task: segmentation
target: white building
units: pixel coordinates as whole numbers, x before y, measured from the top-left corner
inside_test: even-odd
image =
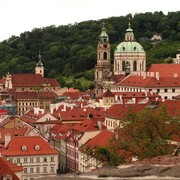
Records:
[[[16,163],[20,166],[22,166],[24,171],[22,177],[23,175],[23,180],[32,180],[41,177],[55,176],[58,168],[58,152],[51,147],[48,142],[43,139],[42,137],[38,136],[30,137],[26,136],[22,136],[14,137],[11,141],[11,137],[10,135],[6,135],[5,140],[5,149],[2,154],[4,157],[14,163]]]

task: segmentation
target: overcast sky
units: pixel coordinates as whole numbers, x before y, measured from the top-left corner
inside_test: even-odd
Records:
[[[65,25],[71,23],[79,22],[89,20],[96,20],[109,17],[116,16],[124,16],[130,13],[134,15],[136,13],[153,12],[157,11],[161,11],[167,15],[167,12],[178,11],[180,10],[180,0],[0,0],[0,25],[1,23],[0,32],[0,41],[7,39],[13,35],[19,36],[21,32],[30,31],[34,28],[39,28],[48,26],[53,25],[59,26],[60,25]]]

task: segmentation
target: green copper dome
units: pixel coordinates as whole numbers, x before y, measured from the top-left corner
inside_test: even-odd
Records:
[[[116,47],[115,52],[145,52],[143,48],[138,42],[133,41],[130,41],[126,42],[122,42]]]

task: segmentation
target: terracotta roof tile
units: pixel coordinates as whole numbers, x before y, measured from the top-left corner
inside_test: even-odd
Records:
[[[103,93],[102,97],[114,97],[115,96],[108,88],[107,91]]]
[[[174,74],[178,74],[176,75],[180,76],[180,70],[179,72],[180,66],[180,64],[152,64],[149,69],[148,71],[151,72],[159,72],[160,77],[174,77]]]
[[[43,79],[42,75],[38,74],[12,74],[12,82],[14,87],[19,87],[23,86],[30,87],[37,86],[41,86],[42,81]]]
[[[0,168],[1,166],[0,170],[0,174],[3,178],[4,177],[8,175],[12,176],[12,179],[14,180],[18,180],[20,179],[16,176],[15,171],[14,173],[12,167],[10,167],[10,165],[6,162],[8,161],[2,158],[0,158]],[[23,171],[23,170],[22,166],[20,170],[19,168],[19,171]]]
[[[93,138],[88,141],[88,142],[84,145],[89,147],[100,146],[106,146],[108,145],[110,140],[114,137],[114,133],[106,129],[104,130],[97,135]]]
[[[132,87],[132,86],[135,87],[143,87],[147,88],[154,87],[179,87],[180,85],[180,77],[175,78],[173,77],[160,77],[158,81],[155,77],[149,77],[143,78],[143,76],[132,76],[132,75],[128,77],[119,83],[119,85],[129,87],[127,86]]]
[[[116,105],[112,105],[106,112],[106,116],[120,119],[124,118],[125,115],[129,112],[137,112],[143,109],[146,105],[147,104],[125,104],[127,105],[123,104],[114,104]]]
[[[41,155],[54,154],[58,154],[58,152],[51,147],[49,143],[44,140],[44,139],[39,136],[25,136],[21,137],[14,137],[8,145],[7,151],[6,149],[2,154],[5,156],[15,156],[20,155],[18,156],[36,155]],[[39,148],[40,149],[36,150],[35,146],[39,146]],[[28,148],[25,150],[23,150],[23,146],[24,147]]]

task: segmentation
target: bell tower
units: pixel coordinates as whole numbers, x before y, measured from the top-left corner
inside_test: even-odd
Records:
[[[97,49],[97,63],[95,69],[95,89],[96,97],[101,95],[103,92],[103,84],[108,80],[112,73],[111,70],[110,50],[110,44],[108,34],[107,36],[105,25],[103,24],[102,30],[100,35],[99,38]]]
[[[38,64],[37,62],[35,69],[35,74],[41,74],[44,78],[44,67],[41,61],[41,55],[39,50],[38,60]]]

